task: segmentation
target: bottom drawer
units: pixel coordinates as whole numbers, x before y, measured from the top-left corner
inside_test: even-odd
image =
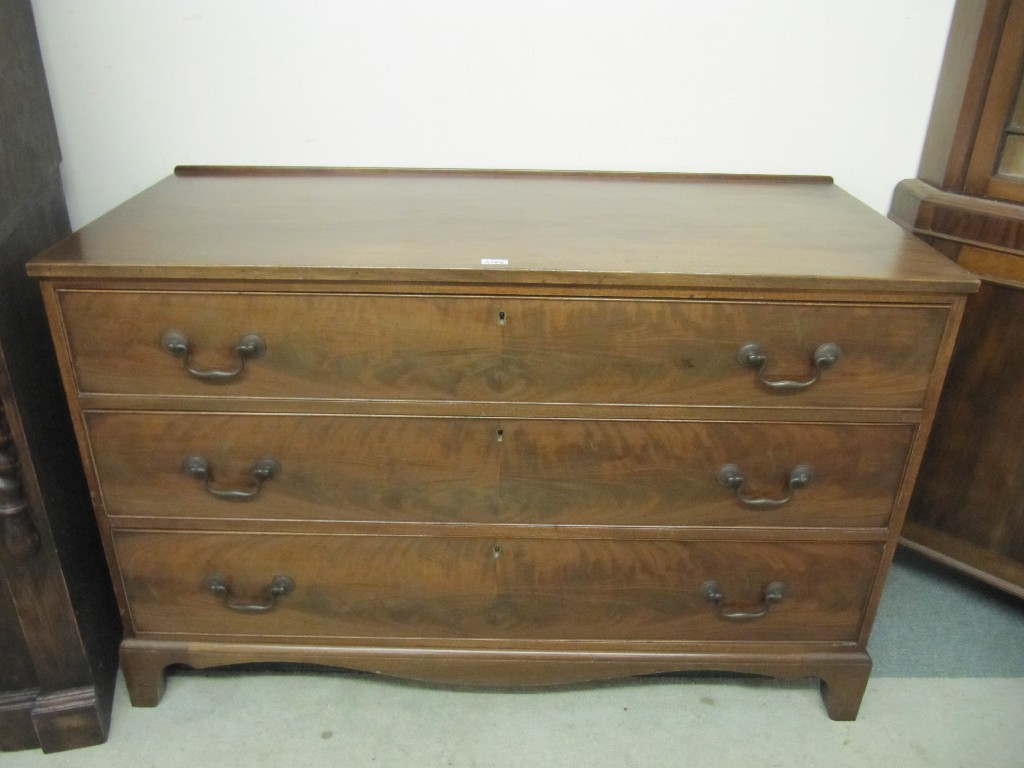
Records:
[[[135,635],[162,634],[414,639],[683,641],[698,640],[856,641],[881,552],[881,543],[769,542],[483,538],[118,531],[114,540]],[[276,576],[290,579],[276,596],[268,593]]]

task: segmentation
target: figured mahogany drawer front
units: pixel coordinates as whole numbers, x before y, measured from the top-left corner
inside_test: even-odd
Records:
[[[115,412],[88,412],[86,423],[108,517],[133,516],[503,524],[786,526],[886,526],[890,516],[914,428],[909,425],[755,423],[666,421],[440,418]],[[278,465],[272,476],[253,475],[260,461],[271,459]],[[185,469],[188,460],[205,462],[205,474]],[[743,478],[725,485],[724,467]],[[792,476],[807,469],[806,483],[793,483]]]
[[[277,535],[117,531],[115,545],[135,634],[294,636],[307,637],[586,640],[748,640],[851,641],[856,638],[881,552],[881,544],[694,542],[673,541]]]
[[[451,401],[871,407],[920,407],[947,318],[945,307],[696,301],[365,295],[200,293],[63,290],[59,296],[79,390],[86,393]],[[818,381],[797,391],[777,390],[759,380],[805,382]]]

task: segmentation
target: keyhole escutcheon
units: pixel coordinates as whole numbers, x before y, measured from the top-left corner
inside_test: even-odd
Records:
[[[506,326],[506,311],[502,310],[498,312],[498,322],[499,326]]]

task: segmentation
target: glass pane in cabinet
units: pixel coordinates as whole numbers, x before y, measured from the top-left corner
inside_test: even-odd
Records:
[[[1007,134],[1000,162],[999,175],[1024,178],[1024,135]]]
[[[1016,96],[1014,109],[1010,116],[1007,133],[1011,133],[1024,134],[1024,74],[1023,72]]]
[[[1014,107],[1009,117],[1008,123],[1003,136],[1003,147],[999,160],[998,175],[1024,178],[1024,78],[1022,78],[1018,86]]]
[[[999,165],[997,173],[1001,176],[1013,176],[1019,178],[1024,178],[1024,75],[1017,84],[1017,95],[1014,99],[1014,108],[1007,123],[1007,127],[1002,136],[1002,151],[999,155]]]

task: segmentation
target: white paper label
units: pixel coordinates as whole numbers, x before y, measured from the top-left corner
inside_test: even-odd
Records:
[[[481,265],[509,265],[509,259],[492,258],[481,258]]]

